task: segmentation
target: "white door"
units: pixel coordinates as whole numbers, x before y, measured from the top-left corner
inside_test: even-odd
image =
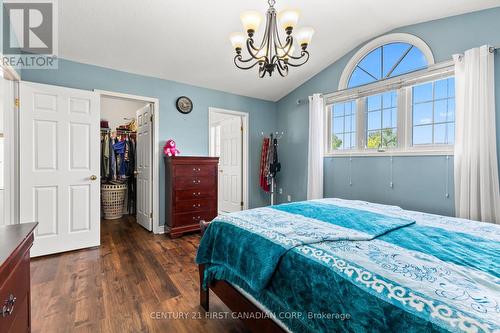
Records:
[[[26,82],[21,82],[20,89],[20,223],[39,222],[38,227],[35,232],[35,241],[30,253],[33,257],[100,245],[100,141],[99,126],[100,116],[99,96],[94,92]]]
[[[242,210],[242,122],[241,117],[235,116],[220,121],[220,148],[219,175],[219,210],[226,212],[233,212]]]
[[[137,181],[137,222],[147,230],[152,231],[152,157],[152,105],[149,105],[137,111],[137,143],[136,147],[137,151],[137,161],[136,165]]]

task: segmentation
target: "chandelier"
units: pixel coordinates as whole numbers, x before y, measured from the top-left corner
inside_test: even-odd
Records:
[[[298,10],[284,10],[278,14],[274,6],[276,0],[268,0],[269,8],[266,13],[266,24],[263,37],[259,46],[255,45],[254,36],[258,29],[262,19],[260,13],[255,11],[247,11],[241,14],[241,20],[248,37],[241,33],[233,33],[230,37],[231,42],[236,52],[234,59],[235,66],[244,70],[248,70],[258,65],[259,71],[259,77],[262,78],[268,73],[270,77],[276,68],[281,77],[287,76],[289,66],[294,67],[298,67],[306,63],[309,58],[308,46],[314,33],[313,29],[309,27],[304,27],[298,30],[292,35],[293,30],[298,22],[299,14]],[[294,55],[294,38],[300,47],[300,55]],[[242,50],[244,45],[249,55],[247,59],[243,59]],[[278,20],[280,25],[284,30],[284,36],[280,38],[280,33],[278,29]]]

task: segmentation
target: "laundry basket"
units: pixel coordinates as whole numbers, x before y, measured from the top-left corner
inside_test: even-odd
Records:
[[[125,184],[116,185],[112,184],[102,184],[101,187],[102,200],[102,204],[104,215],[104,219],[108,220],[121,218],[123,216],[125,195],[127,190],[127,185]]]

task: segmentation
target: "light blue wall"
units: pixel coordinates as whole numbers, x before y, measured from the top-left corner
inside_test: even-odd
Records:
[[[268,201],[268,197],[260,191],[258,178],[260,158],[261,131],[268,132],[275,130],[277,121],[276,103],[236,95],[155,78],[127,73],[100,67],[63,60],[59,60],[59,70],[23,70],[23,80],[88,90],[98,89],[151,97],[160,99],[160,143],[162,148],[166,140],[171,138],[175,140],[182,155],[208,155],[208,107],[215,107],[245,112],[249,112],[249,132],[250,136],[249,157],[249,185],[250,189],[249,206],[254,207],[265,205]],[[194,108],[190,114],[184,115],[178,112],[175,107],[175,100],[182,95],[188,96],[193,100]],[[160,169],[160,223],[164,224],[164,164],[161,158]]]
[[[393,172],[394,188],[389,188],[389,157],[359,157],[353,158],[351,170],[348,158],[325,158],[325,196],[367,200],[375,202],[397,204],[405,208],[425,211],[453,216],[454,206],[452,174],[453,164],[449,163],[449,177],[450,196],[446,198],[446,158],[442,156],[427,156],[425,157],[394,157]],[[286,130],[286,135],[282,141],[280,148],[283,170],[280,176],[280,183],[284,194],[279,199],[284,202],[289,193],[293,200],[302,200],[306,198],[308,124],[308,103],[297,105],[296,101],[300,99],[304,101],[314,93],[327,93],[336,91],[341,74],[348,61],[361,45],[356,48],[283,98],[278,103],[278,128]],[[449,60],[454,53],[462,53],[467,49],[485,44],[500,46],[500,7],[482,11],[399,28],[391,32],[403,32],[413,34],[423,39],[431,48],[437,62]],[[496,60],[497,142],[500,135],[500,54],[497,51]],[[351,171],[353,185],[349,186],[347,180]],[[332,35],[332,47],[335,47],[335,39]],[[498,144],[499,155],[500,157],[500,144]]]

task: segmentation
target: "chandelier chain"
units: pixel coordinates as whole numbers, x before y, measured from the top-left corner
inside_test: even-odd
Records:
[[[268,3],[270,7],[274,7],[274,6],[276,2],[276,0],[268,0]]]

